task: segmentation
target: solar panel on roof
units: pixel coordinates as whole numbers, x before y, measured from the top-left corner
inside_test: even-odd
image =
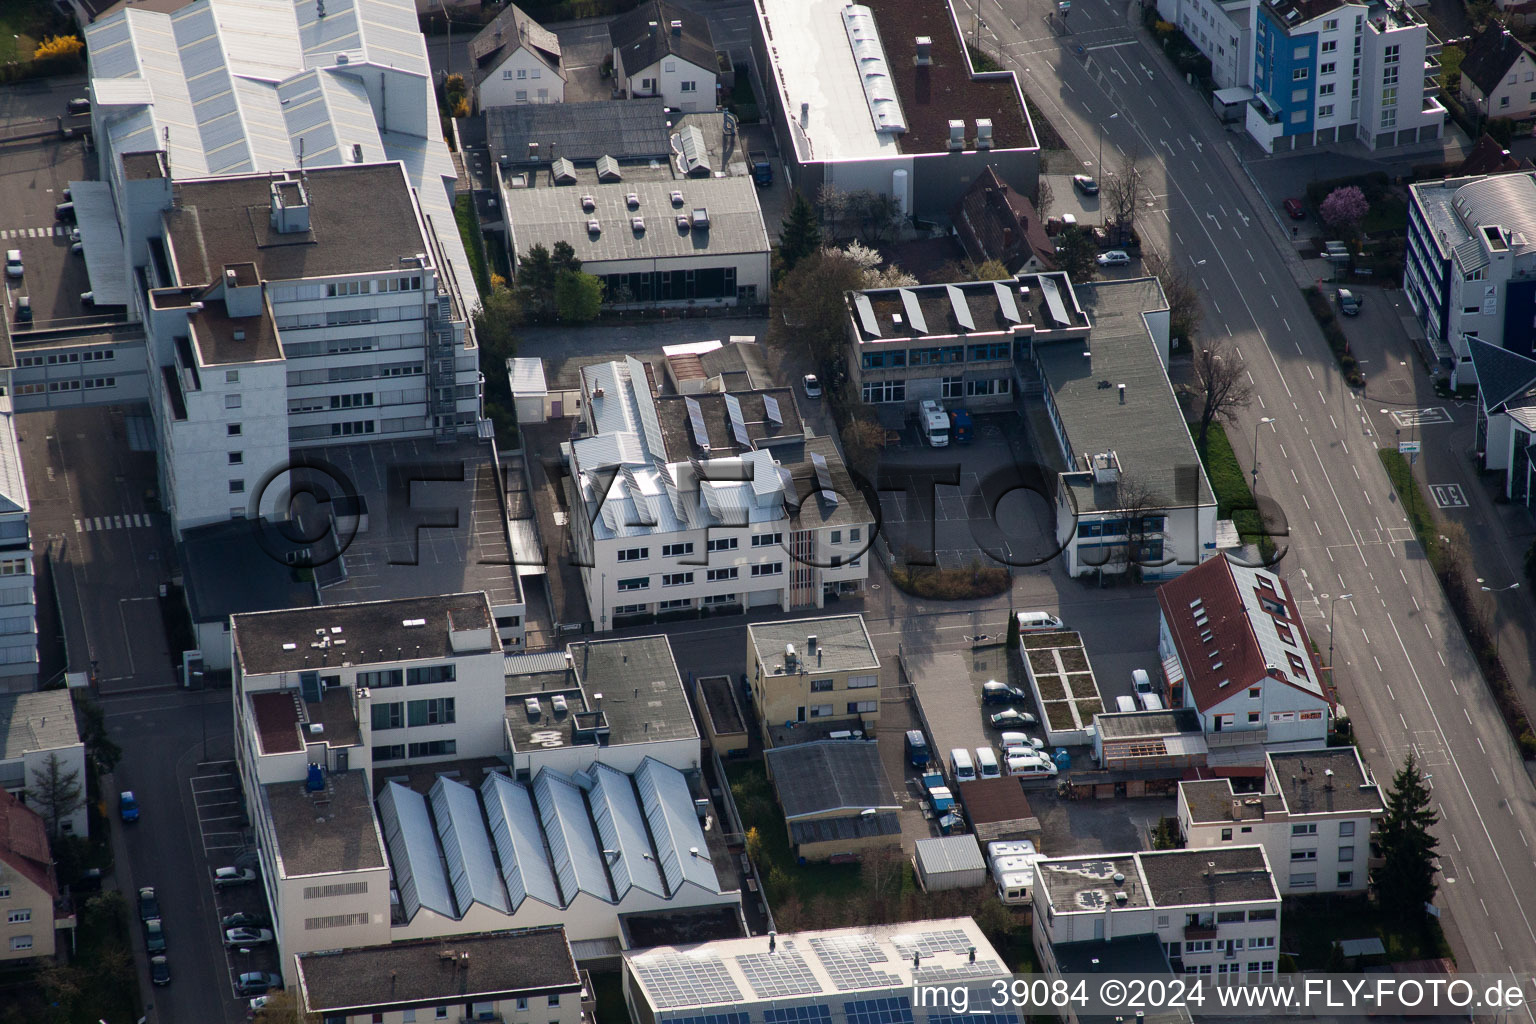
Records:
[[[1071,321],[1056,282],[1047,276],[1043,275],[1038,278],[1042,293],[1045,297],[1051,318],[1059,326],[1071,326]]]
[[[1012,290],[1009,283],[999,281],[993,283],[998,303],[1004,318],[1013,323],[1018,323],[1022,322]]]
[[[746,429],[745,423],[739,399],[734,395],[726,394],[724,398],[736,442],[743,447],[751,448],[751,441]]]
[[[900,984],[900,978],[890,972],[873,969],[873,964],[888,962],[888,956],[872,939],[860,936],[842,936],[838,937],[814,937],[810,939],[812,947],[827,973],[839,991],[851,991],[868,988],[887,987]]]
[[[786,941],[781,948],[771,953],[767,952],[739,955],[734,959],[756,996],[765,999],[817,993],[821,991],[820,983],[791,941]]]
[[[915,292],[903,287],[899,292],[907,319],[913,329],[922,334],[927,334],[929,330],[922,310]]]
[[[702,449],[706,450],[710,448],[707,428],[703,419],[701,409],[697,400],[691,397],[686,397],[685,402],[695,443]]]
[[[640,979],[655,1006],[660,1009],[675,1007],[740,1002],[741,993],[719,956],[681,953],[638,958],[630,962],[630,967]]]
[[[975,323],[963,292],[960,288],[954,285],[946,285],[946,291],[955,317],[960,326],[966,330],[973,332],[976,328]]]
[[[811,459],[816,472],[821,499],[833,505],[838,504],[838,496],[834,488],[830,471],[824,456],[819,453],[811,453]]]
[[[975,943],[963,930],[952,929],[941,931],[933,931],[892,937],[892,943],[904,957],[910,958],[914,953],[921,953],[925,956],[940,952],[967,952]]]
[[[769,420],[773,423],[782,426],[784,422],[781,410],[777,398],[764,394],[763,399],[765,411]]]
[[[864,332],[874,337],[880,337],[879,321],[875,314],[869,296],[858,293],[855,297],[855,306]]]

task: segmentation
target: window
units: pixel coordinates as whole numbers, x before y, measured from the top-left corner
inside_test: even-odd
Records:
[[[1261,720],[1261,712],[1249,712],[1248,715],[1247,720],[1249,724],[1259,724]]]
[[[1003,395],[1010,393],[1011,387],[1011,381],[1007,378],[996,378],[998,379],[972,380],[966,380],[966,395],[976,396]]]
[[[456,740],[450,739],[419,743],[412,743],[408,745],[409,754],[411,758],[449,756],[456,754]]]
[[[648,558],[648,548],[642,547],[637,548],[625,549],[618,551],[617,560],[621,562],[628,561],[644,560]]]
[[[1258,937],[1250,937],[1247,942],[1247,947],[1251,950],[1275,948],[1276,942],[1275,936],[1260,936]]]
[[[1323,32],[1337,31],[1339,27],[1339,19],[1335,18],[1330,19],[1326,19],[1323,26]]]
[[[811,718],[830,717],[834,716],[834,705],[829,704],[823,705],[814,705],[809,708],[809,715]]]
[[[1317,859],[1317,850],[1292,850],[1290,856],[1291,862],[1311,862]]]
[[[1316,887],[1316,872],[1307,872],[1305,873],[1291,873],[1289,877],[1289,884],[1292,889]]]
[[[751,576],[758,577],[777,575],[782,573],[783,569],[783,562],[774,562],[751,566]]]
[[[861,675],[848,677],[847,684],[847,689],[870,688],[878,686],[878,677],[874,675]]]
[[[1322,43],[1320,49],[1320,53],[1331,53],[1336,51],[1337,47],[1337,40],[1327,40]]]
[[[1325,62],[1320,65],[1319,70],[1319,76],[1325,76],[1334,74],[1336,70],[1336,62]]]
[[[228,464],[233,465],[238,465],[243,464],[243,452],[239,451],[232,451],[227,453],[228,457]]]
[[[514,72],[510,69],[503,70],[503,80],[512,80],[514,76]]]
[[[1383,69],[1382,78],[1382,84],[1385,86],[1392,86],[1398,84],[1398,67],[1394,65]]]
[[[1394,65],[1398,63],[1400,58],[1400,44],[1393,44],[1384,48],[1383,55],[1383,65]]]
[[[528,99],[528,94],[526,90],[516,90],[514,100],[517,103],[526,103]]]
[[[942,392],[941,397],[947,399],[963,397],[963,378],[959,377],[946,377],[942,379]]]
[[[1272,908],[1271,909],[1255,910],[1250,910],[1248,917],[1249,922],[1262,921],[1270,921],[1276,919],[1276,910]]]
[[[692,599],[688,598],[674,599],[664,600],[659,603],[659,610],[665,611],[682,609],[692,607]]]
[[[715,582],[733,580],[739,578],[739,567],[731,567],[727,568],[707,570],[707,582]]]
[[[225,383],[239,383],[239,370],[225,370]]]
[[[1317,833],[1317,827],[1316,823],[1308,823],[1306,824],[1293,824],[1291,831],[1292,837],[1309,836],[1315,836]]]
[[[840,544],[842,541],[842,535],[840,530],[832,530],[830,534],[829,540],[831,544]]]
[[[1337,875],[1337,887],[1344,888],[1352,887],[1353,881],[1353,875],[1352,871],[1340,871]]]
[[[627,592],[644,590],[649,588],[650,582],[650,577],[637,577],[633,578],[618,579],[617,583],[617,590],[620,592]]]
[[[406,685],[419,685],[432,684],[455,681],[456,677],[455,666],[451,664],[411,668],[406,670]]]
[[[241,436],[242,432],[242,424],[238,423],[231,423],[226,425],[226,430],[227,436]]]
[[[1330,96],[1334,94],[1335,90],[1335,84],[1331,82],[1327,83],[1322,83],[1319,87],[1318,92],[1319,96]]]
[[[11,897],[11,889],[9,885],[0,886],[0,899],[7,899]]]
[[[1507,95],[1505,95],[1500,97],[1500,107],[1503,108],[1508,107],[1510,103],[1510,97]]]
[[[773,533],[771,534],[759,534],[752,537],[751,543],[753,547],[768,547],[781,545],[783,540],[783,533]]]
[[[445,1020],[448,1016],[448,1006],[439,1006],[435,1008],[435,1019],[440,1020]]]
[[[225,397],[225,409],[236,409],[241,408],[242,402],[242,396],[239,394],[227,394]]]
[[[29,909],[11,911],[7,916],[7,924],[13,924],[26,923],[31,921],[32,913],[33,912]]]
[[[687,572],[685,573],[679,573],[663,574],[662,579],[662,583],[663,587],[683,586],[694,583],[694,572]]]
[[[680,84],[680,91],[684,93],[696,92],[696,82],[692,81],[685,81]]]
[[[737,550],[739,545],[739,538],[735,537],[723,537],[709,540],[707,546],[707,551],[713,552]]]
[[[719,594],[706,596],[702,599],[702,603],[706,605],[719,605],[735,603],[737,595],[733,593],[727,594]]]
[[[528,1008],[528,1001],[527,997],[516,997],[516,1009],[519,1011],[526,1011]]]
[[[433,725],[452,724],[456,721],[455,698],[448,697],[422,700],[408,701],[408,724],[413,727]]]
[[[1213,945],[1212,940],[1193,940],[1185,943],[1185,953],[1207,953],[1212,951]]]
[[[1297,68],[1293,70],[1292,81],[1306,81],[1309,77],[1310,69],[1306,68]]]
[[[381,731],[401,728],[403,724],[402,705],[399,701],[390,703],[375,703],[371,705],[372,730]]]
[[[1341,838],[1346,837],[1353,837],[1356,833],[1356,823],[1353,821],[1343,821],[1339,823],[1338,834]]]
[[[690,555],[694,552],[694,546],[693,542],[682,542],[684,543],[667,544],[662,546],[662,557],[669,558]]]
[[[228,480],[228,489],[229,493],[236,494],[244,493],[245,489],[245,483],[243,479]]]
[[[1293,124],[1300,124],[1306,121],[1308,113],[1304,110],[1296,110],[1291,113],[1289,121]]]
[[[366,671],[357,673],[356,682],[359,687],[378,688],[398,686],[403,685],[403,670],[396,669],[394,670]]]
[[[27,559],[5,559],[0,561],[0,576],[19,575],[26,575],[29,571]]]
[[[519,68],[516,72],[516,80],[525,80],[527,77],[527,70]]]
[[[851,715],[874,714],[878,712],[878,701],[861,701],[859,702],[848,702],[847,707],[847,714]]]
[[[861,536],[861,532],[860,528],[849,528],[849,543],[856,543],[860,542]]]
[[[1262,687],[1258,686],[1249,687],[1248,696],[1251,699],[1259,699],[1262,694]]]
[[[644,604],[620,604],[613,607],[612,611],[615,616],[641,613],[645,611],[647,606]]]
[[[12,937],[10,947],[12,951],[21,951],[33,949],[33,938],[29,935]]]
[[[1338,849],[1338,855],[1337,860],[1342,863],[1351,862],[1355,859],[1355,846],[1340,846]]]
[[[1233,840],[1233,832],[1231,828],[1223,828],[1221,831],[1221,840],[1225,842]]]
[[[865,381],[862,386],[863,400],[870,404],[901,402],[905,402],[905,380],[888,380],[886,381]]]
[[[833,690],[834,686],[834,679],[819,679],[811,681],[811,692],[829,692]]]
[[[380,762],[400,760],[404,759],[406,749],[404,744],[392,744],[388,745],[374,745],[372,759],[375,763]]]

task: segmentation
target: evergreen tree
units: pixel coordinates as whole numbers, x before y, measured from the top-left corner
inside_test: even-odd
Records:
[[[536,244],[518,260],[517,282],[523,305],[527,312],[538,318],[543,318],[553,312],[557,268],[548,249],[541,244]]]
[[[28,800],[45,820],[50,839],[56,839],[61,833],[61,822],[76,812],[83,804],[83,787],[79,771],[65,768],[57,754],[50,753],[43,765],[33,769],[32,785],[27,790]]]
[[[603,281],[593,275],[577,271],[561,270],[557,275],[554,292],[555,309],[560,319],[566,322],[585,323],[596,319],[600,313],[603,293]]]
[[[799,261],[820,248],[822,239],[815,211],[804,195],[797,190],[787,217],[781,222],[780,255],[785,272],[792,270]]]
[[[1438,822],[1438,816],[1430,807],[1430,794],[1411,751],[1395,777],[1386,801],[1386,812],[1380,826],[1380,843],[1384,864],[1373,873],[1378,902],[1383,908],[1407,921],[1422,920],[1425,904],[1431,902],[1436,891],[1434,857],[1438,841],[1430,831]]]
[[[567,242],[562,240],[555,243],[552,250],[551,259],[554,268],[557,273],[562,271],[579,272],[583,262],[576,256],[574,248]]]

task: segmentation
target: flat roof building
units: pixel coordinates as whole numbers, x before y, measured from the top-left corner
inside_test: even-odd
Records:
[[[793,185],[810,197],[825,183],[841,188],[867,188],[894,198],[902,215],[942,221],[972,182],[990,165],[1013,187],[1032,195],[1036,185],[1039,145],[1013,72],[976,73],[962,42],[954,11],[945,0],[878,0],[852,5],[826,0],[756,0],[753,47],[756,64],[767,80],[767,102],[775,112],[771,121]]]
[[[60,689],[34,692],[0,693],[0,788],[27,802],[28,791],[37,789],[39,773],[48,773],[50,758],[57,757],[61,774],[74,774],[79,781],[85,778],[85,746],[79,734],[71,689]],[[56,823],[60,834],[87,837],[89,822],[84,801]]]
[[[792,730],[811,722],[836,730],[858,730],[872,735],[879,719],[879,659],[862,616],[857,614],[747,624],[747,675],[766,744],[799,742],[801,737]],[[787,737],[775,730],[782,722],[790,732]],[[806,730],[804,739],[819,738],[818,732]]]
[[[783,810],[792,852],[808,860],[823,860],[842,855],[857,856],[866,850],[899,846],[901,839],[898,804],[887,780],[875,740],[838,738],[774,747],[764,751],[768,774]]]

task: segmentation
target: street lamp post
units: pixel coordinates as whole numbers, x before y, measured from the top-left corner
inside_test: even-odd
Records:
[[[1276,419],[1273,417],[1263,417],[1258,420],[1255,426],[1252,463],[1252,475],[1254,484],[1256,488],[1258,474],[1257,449],[1259,430],[1262,425],[1273,423]]]
[[[1104,126],[1106,121],[1118,118],[1118,113],[1113,113],[1108,118],[1098,122],[1098,164],[1096,173],[1099,181],[1100,189],[1101,228],[1105,225],[1105,215],[1102,196],[1105,175],[1103,161],[1103,148]]]
[[[1329,661],[1330,683],[1336,687],[1336,681],[1334,669],[1334,614],[1337,601],[1352,599],[1352,593],[1346,593],[1333,598],[1330,604],[1329,653]]]
[[[1486,580],[1482,578],[1477,578],[1476,582],[1481,585],[1480,589],[1484,592],[1496,594],[1518,589],[1521,584],[1517,581],[1503,587],[1494,588],[1486,585]],[[1496,613],[1493,625],[1493,636],[1495,648],[1495,658],[1499,658],[1499,638],[1498,617]]]

